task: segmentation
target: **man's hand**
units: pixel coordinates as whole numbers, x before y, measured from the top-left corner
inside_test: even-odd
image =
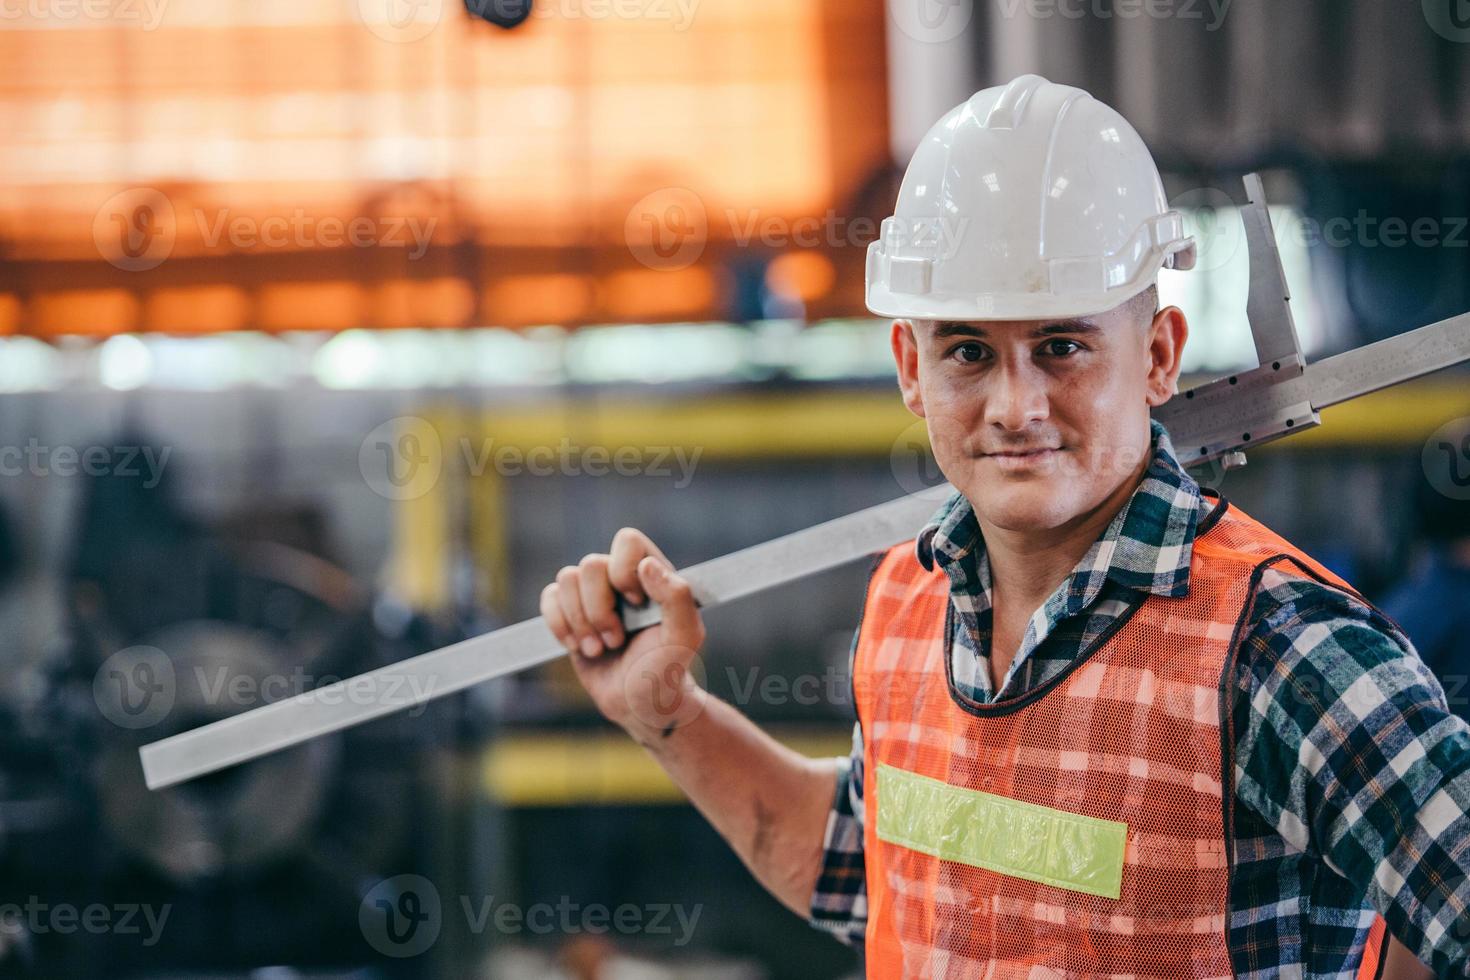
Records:
[[[540,610],[552,632],[567,649],[577,675],[601,713],[645,745],[663,738],[699,715],[706,697],[690,670],[705,639],[705,628],[687,581],[678,575],[658,547],[641,531],[624,527],[614,536],[609,554],[589,553],[577,565],[564,567],[541,593]],[[652,600],[662,606],[662,622],[628,637],[618,614],[617,597],[634,606]]]
[[[639,741],[732,847],[765,887],[796,913],[806,918],[821,866],[823,834],[836,785],[837,766],[832,759],[810,760],[774,740],[731,706],[709,695],[696,683],[691,670],[705,639],[705,627],[688,585],[646,534],[626,527],[614,536],[609,554],[588,554],[577,565],[563,568],[541,594],[540,610],[554,635],[567,648],[576,673],[601,712]],[[662,607],[662,622],[628,637],[616,610],[618,598],[638,606],[651,599]]]

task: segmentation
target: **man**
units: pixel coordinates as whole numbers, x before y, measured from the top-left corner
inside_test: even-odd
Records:
[[[903,401],[926,421],[937,463],[957,491],[915,540],[889,550],[874,567],[853,652],[858,722],[851,759],[811,761],[781,747],[728,705],[702,695],[686,669],[705,638],[688,586],[644,533],[622,529],[609,550],[562,570],[542,596],[541,609],[599,708],[647,748],[778,899],[843,939],[864,942],[870,975],[886,977],[1348,977],[1375,974],[1384,928],[1439,975],[1470,976],[1470,731],[1446,710],[1443,693],[1397,628],[1331,573],[1187,476],[1150,410],[1174,395],[1188,326],[1178,308],[1157,309],[1158,269],[1191,265],[1191,248],[1143,142],[1120,115],[1078,90],[1026,75],[968,99],[932,127],[909,165],[895,212],[868,253],[868,307],[893,319],[892,340]],[[614,597],[663,605],[663,624],[626,638]]]

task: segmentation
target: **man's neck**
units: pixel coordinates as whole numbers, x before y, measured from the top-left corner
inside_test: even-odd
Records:
[[[1052,529],[1015,531],[992,526],[979,518],[990,568],[994,605],[1028,617],[1056,590],[1135,492],[1150,464],[1150,457],[1147,453],[1142,463],[1097,506],[1061,526]]]

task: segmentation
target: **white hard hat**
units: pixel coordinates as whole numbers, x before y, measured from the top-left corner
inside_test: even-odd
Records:
[[[894,215],[884,220],[879,238],[868,245],[865,302],[874,314],[890,317],[959,320],[1031,319],[1082,316],[1109,310],[1156,282],[1160,267],[1187,269],[1194,264],[1194,242],[1185,233],[1182,215],[1169,209],[1157,167],[1139,135],[1119,113],[1077,88],[1025,74],[1005,85],[984,89],[949,112],[925,134],[904,175]]]

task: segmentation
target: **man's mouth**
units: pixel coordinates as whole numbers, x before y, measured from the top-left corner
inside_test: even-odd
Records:
[[[1049,460],[1061,450],[1053,448],[1038,448],[1029,450],[1011,450],[984,454],[1002,468],[1009,469],[1025,468]]]
[[[1002,457],[1020,457],[1037,456],[1056,451],[1054,447],[1038,447],[1033,449],[1021,450],[1010,450],[987,453],[983,455]]]

